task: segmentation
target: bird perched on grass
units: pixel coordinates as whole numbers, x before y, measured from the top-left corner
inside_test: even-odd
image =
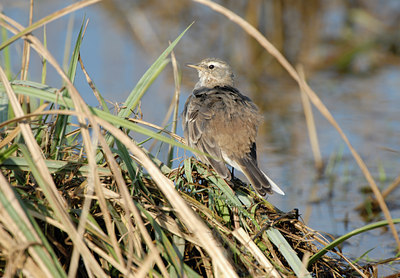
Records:
[[[208,154],[213,157],[197,154],[196,155],[201,161],[212,166],[219,176],[227,180],[231,180],[231,174],[225,163],[243,172],[257,193],[264,198],[274,191],[280,194],[284,195],[283,191],[264,173],[258,167],[255,141],[258,127],[262,119],[257,107],[247,96],[243,95],[234,86],[234,77],[231,67],[224,61],[214,58],[208,58],[195,65],[187,65],[198,70],[199,80],[195,86],[192,94],[187,100],[182,114],[184,135],[188,145]]]

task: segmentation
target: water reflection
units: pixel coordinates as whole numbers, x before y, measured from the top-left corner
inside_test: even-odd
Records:
[[[336,131],[316,112],[315,117],[322,155],[330,170],[324,177],[317,179],[297,86],[276,61],[238,27],[222,16],[198,4],[188,1],[120,1],[104,0],[103,4],[90,7],[74,15],[73,41],[85,15],[91,20],[80,52],[88,71],[103,96],[113,102],[122,102],[148,67],[175,37],[192,22],[197,21],[174,50],[182,71],[182,90],[181,109],[197,78],[194,72],[183,67],[184,63],[197,62],[206,57],[219,57],[230,62],[236,73],[238,87],[256,102],[265,115],[265,121],[260,130],[259,142],[260,164],[288,192],[286,197],[272,196],[269,200],[285,211],[297,207],[312,228],[339,235],[366,224],[354,209],[366,197],[359,191],[367,184]],[[355,1],[219,1],[224,5],[245,18],[263,32],[293,64],[302,63],[311,85],[330,110],[355,147],[362,155],[376,179],[384,169],[386,177],[380,184],[384,188],[397,176],[400,163],[400,126],[399,119],[400,87],[399,48],[400,36],[398,32],[400,1],[393,0],[381,5],[376,1],[363,1],[362,5]],[[174,87],[171,68],[167,68],[145,96],[141,106],[145,120],[161,125],[173,95]],[[370,248],[376,248],[368,255],[378,259],[393,251],[393,240],[390,233],[379,234],[380,243],[371,240],[379,231],[374,231],[358,238],[344,248],[351,257],[358,257]],[[66,26],[71,18],[63,18],[47,26],[48,48],[62,62]],[[3,5],[4,13],[25,24],[27,12],[25,1],[6,1]],[[73,1],[37,1],[35,5],[35,19],[40,18]],[[95,105],[95,100],[82,75],[78,73],[76,85],[89,104]],[[60,87],[60,79],[49,73],[49,84]],[[31,69],[41,69],[39,59],[32,61]],[[392,207],[392,217],[400,217],[399,207]],[[21,56],[17,45],[13,45],[16,60]],[[390,195],[391,200],[399,200],[399,190]],[[33,79],[40,81],[40,70]],[[42,30],[34,32],[42,38]]]

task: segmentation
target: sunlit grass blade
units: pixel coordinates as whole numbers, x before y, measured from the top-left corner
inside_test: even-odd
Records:
[[[303,264],[301,260],[297,255],[296,253],[279,231],[273,228],[271,228],[266,231],[268,237],[275,246],[279,249],[280,253],[284,256],[286,260],[297,276],[298,277],[304,277],[311,278],[310,274]]]

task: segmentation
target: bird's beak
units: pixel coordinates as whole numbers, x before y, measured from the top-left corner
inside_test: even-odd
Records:
[[[186,64],[186,66],[199,70],[202,70],[202,67],[198,66],[200,65]]]

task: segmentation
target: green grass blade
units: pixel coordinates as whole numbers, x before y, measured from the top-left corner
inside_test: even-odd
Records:
[[[125,108],[121,109],[121,110],[118,114],[118,116],[123,118],[128,117],[131,113],[137,106],[140,100],[149,87],[155,79],[162,71],[169,61],[167,58],[176,45],[187,31],[191,27],[193,23],[192,23],[174,40],[150,67],[142,77],[137,84],[128,97],[125,102]]]
[[[162,54],[156,61],[146,72],[139,81],[128,97],[124,104],[124,108],[119,111],[118,116],[123,117],[128,117],[135,109],[138,106],[139,102],[150,86],[163,70],[168,63],[169,63],[169,59],[165,58]],[[159,61],[160,58],[164,58],[163,59]]]
[[[197,150],[187,146],[174,140],[170,138],[157,133],[150,130],[137,124],[106,112],[95,108],[89,107],[89,108],[93,114],[111,123],[115,126],[123,127],[128,129],[142,134],[172,145],[178,147],[185,149],[194,153],[199,153],[205,155]],[[71,99],[66,97],[59,97],[55,93],[57,90],[48,86],[37,83],[31,82],[16,82],[12,84],[19,84],[12,86],[14,91],[19,94],[28,95],[34,97],[40,98],[50,102],[57,102],[67,107],[72,109],[74,107]],[[4,90],[4,86],[0,83],[0,92]],[[36,85],[33,87],[26,87],[27,84]]]
[[[81,25],[79,33],[76,40],[73,52],[71,58],[68,70],[68,76],[72,83],[74,83],[75,78],[78,64],[78,60],[81,46],[83,38],[83,34],[85,23],[85,19],[83,19],[82,25]]]
[[[171,52],[182,37],[186,32],[192,25],[192,23],[177,37],[157,59],[150,67],[140,79],[135,87],[131,92],[126,100],[124,104],[124,108],[119,111],[118,117],[125,118],[129,116],[135,109],[143,96],[149,87],[162,71],[168,63],[170,61],[166,58]],[[113,136],[107,134],[105,139],[108,145],[112,146],[114,142]],[[103,157],[103,153],[99,153],[96,157],[96,161],[101,161]]]
[[[350,238],[354,236],[368,231],[374,229],[389,225],[387,220],[382,220],[384,221],[381,221],[369,224],[362,227],[354,230],[338,238],[330,243],[320,250],[310,258],[308,265],[310,265],[317,261],[319,259],[330,250],[331,250],[343,242]],[[400,222],[400,218],[395,218],[397,219],[393,219],[393,223],[395,224],[399,224]]]
[[[126,147],[121,143],[117,140],[117,145],[121,159],[124,161],[126,168],[130,177],[131,181],[135,181],[138,168],[136,163],[132,160]]]
[[[0,123],[3,122],[7,121],[9,118],[9,102],[6,94],[4,91],[0,91]]]
[[[80,175],[87,176],[90,170],[88,165],[80,162],[76,161],[45,160],[45,163],[50,173],[69,173],[73,172]],[[28,160],[24,157],[7,157],[8,150],[0,154],[0,169],[17,169],[25,171],[29,171],[31,166]],[[99,176],[110,176],[112,175],[111,171],[107,168],[105,168],[98,166],[97,169]]]
[[[7,148],[3,148],[3,149],[0,153],[0,167],[2,166],[3,162],[9,158],[18,148],[19,147],[15,144],[14,143],[11,147]]]
[[[273,228],[269,228],[266,232],[268,236],[268,237],[274,245],[278,248],[280,252],[285,258],[288,263],[295,273],[297,277],[304,277],[311,278],[310,274],[303,264],[301,260],[293,249],[289,244],[287,241],[277,229]]]
[[[53,137],[55,142],[51,146],[51,153],[55,153],[54,158],[59,159],[60,154],[60,150],[62,150],[62,146],[65,142],[64,141],[69,139],[64,138],[69,125],[70,117],[67,115],[60,115],[57,120]],[[74,83],[78,62],[79,53],[80,49],[82,43],[84,26],[85,26],[84,19],[81,26],[79,33],[76,40],[73,52],[71,58],[68,70],[68,76],[72,83]],[[64,97],[69,96],[66,89],[61,92]],[[72,142],[68,142],[68,145],[72,145]]]
[[[5,69],[8,80],[11,80],[12,76],[12,73],[11,68],[12,70],[11,64],[11,60],[10,49],[8,45],[7,48],[6,46],[2,52],[3,54],[2,56],[4,60],[0,62],[4,63],[3,64],[3,68]],[[8,36],[7,35],[7,29],[3,27],[1,27],[1,33],[2,41],[7,41]]]

